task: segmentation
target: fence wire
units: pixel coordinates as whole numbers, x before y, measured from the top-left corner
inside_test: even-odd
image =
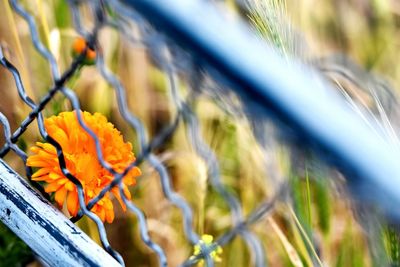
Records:
[[[190,266],[204,259],[207,265],[213,267],[214,263],[210,254],[219,246],[223,247],[238,236],[244,240],[253,256],[254,266],[266,266],[265,248],[262,243],[249,227],[271,211],[277,199],[284,195],[286,186],[282,185],[274,197],[263,202],[247,216],[243,215],[240,201],[226,188],[221,178],[218,158],[201,136],[198,118],[191,104],[201,92],[207,78],[201,69],[195,68],[196,64],[189,56],[178,49],[160,33],[156,31],[135,11],[124,6],[118,1],[68,1],[76,32],[85,38],[89,47],[96,51],[96,67],[103,78],[115,91],[119,111],[124,119],[137,134],[139,149],[137,160],[121,172],[114,170],[108,162],[104,159],[99,139],[96,135],[85,123],[80,112],[75,112],[80,126],[94,139],[99,163],[114,176],[112,182],[102,189],[100,193],[86,204],[83,187],[79,180],[71,174],[67,167],[62,148],[45,130],[42,111],[57,94],[62,94],[68,99],[75,111],[81,110],[79,98],[66,84],[83,65],[87,48],[75,58],[69,67],[61,74],[55,58],[42,42],[39,36],[37,26],[33,15],[26,11],[18,0],[9,0],[10,4],[15,13],[22,17],[28,25],[33,46],[48,63],[52,79],[51,89],[36,103],[26,93],[23,82],[17,68],[7,60],[0,48],[0,64],[12,74],[19,97],[32,110],[15,131],[11,134],[9,122],[4,115],[0,113],[0,121],[3,127],[6,143],[0,150],[0,157],[4,157],[11,151],[17,154],[25,164],[27,177],[31,179],[32,171],[31,167],[26,166],[27,156],[16,144],[30,125],[36,121],[42,138],[56,148],[59,164],[63,174],[77,186],[80,209],[77,216],[70,219],[75,222],[83,216],[87,216],[96,224],[103,248],[123,266],[124,261],[120,254],[111,247],[103,222],[91,209],[114,187],[119,187],[121,198],[128,208],[137,218],[143,243],[157,254],[160,266],[167,266],[167,256],[164,250],[151,239],[148,230],[145,212],[124,196],[122,179],[132,168],[146,161],[157,171],[165,198],[181,211],[185,237],[191,245],[201,244],[201,253],[184,261],[181,266]],[[101,44],[98,39],[99,31],[106,27],[110,27],[120,32],[125,41],[141,47],[145,47],[155,63],[166,75],[171,101],[177,111],[170,125],[161,130],[155,137],[149,140],[147,130],[139,118],[128,109],[126,90],[117,76],[108,69],[105,63]],[[230,208],[232,224],[232,228],[219,237],[212,246],[207,246],[199,242],[199,235],[193,228],[193,212],[187,201],[172,188],[171,177],[166,167],[153,151],[173,135],[179,124],[185,124],[186,133],[194,150],[207,164],[209,181],[213,189],[220,195]],[[189,96],[185,100],[180,94],[178,88],[178,76],[181,71],[188,74],[189,80],[186,85],[190,90]],[[90,6],[94,26],[89,30],[81,20],[80,5]],[[32,185],[46,195],[37,182],[31,181]],[[132,25],[139,29],[139,35],[132,34]],[[113,17],[109,16],[110,12],[116,15]]]

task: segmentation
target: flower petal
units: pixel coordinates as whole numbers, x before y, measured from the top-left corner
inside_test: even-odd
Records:
[[[68,193],[67,200],[67,208],[71,216],[76,216],[79,209],[79,206],[78,195],[76,191],[72,191]]]
[[[66,196],[67,192],[67,190],[63,186],[58,190],[56,191],[55,196],[55,200],[59,206],[62,206]]]
[[[57,191],[61,186],[57,183],[51,183],[47,185],[45,189],[45,192],[49,193]]]

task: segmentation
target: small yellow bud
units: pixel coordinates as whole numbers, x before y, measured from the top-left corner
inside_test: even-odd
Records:
[[[194,246],[193,256],[190,257],[190,259],[194,259],[194,258],[202,253],[202,247],[206,247],[210,249],[213,249],[209,254],[214,261],[216,262],[220,262],[221,260],[220,256],[223,252],[222,247],[213,243],[213,236],[205,234],[201,236],[201,238],[198,243]],[[201,266],[203,266],[205,260],[201,260],[197,263]]]

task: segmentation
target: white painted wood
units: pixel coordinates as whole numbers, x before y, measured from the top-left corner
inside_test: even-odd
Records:
[[[0,158],[0,220],[6,225],[40,256],[50,266],[120,266],[120,264],[70,221],[64,215],[38,194],[13,170]]]

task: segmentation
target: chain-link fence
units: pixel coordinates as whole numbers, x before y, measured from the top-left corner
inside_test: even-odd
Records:
[[[235,46],[255,40],[249,35],[240,35],[243,26],[239,24],[227,27],[227,31],[218,36],[222,19],[209,2],[189,1],[182,3],[174,1],[68,1],[76,30],[85,39],[88,45],[62,74],[53,55],[41,41],[35,20],[21,5],[17,0],[10,0],[11,8],[28,23],[33,46],[48,63],[52,77],[52,88],[36,103],[26,93],[18,70],[0,53],[1,64],[13,75],[19,96],[31,111],[12,134],[7,117],[0,116],[6,142],[0,151],[1,158],[13,151],[25,162],[27,178],[32,176],[32,168],[26,165],[28,155],[15,144],[32,123],[37,123],[43,139],[56,148],[58,160],[62,173],[77,187],[80,207],[79,214],[70,220],[75,222],[86,216],[96,223],[103,248],[123,266],[125,259],[110,245],[103,222],[91,209],[113,188],[118,187],[123,201],[131,212],[136,215],[142,240],[158,257],[160,266],[166,266],[168,254],[149,236],[145,213],[125,196],[122,182],[125,175],[133,168],[144,162],[149,163],[158,173],[163,193],[166,199],[181,211],[185,238],[192,246],[200,245],[200,252],[183,262],[181,266],[190,266],[201,260],[205,260],[207,266],[214,266],[212,252],[230,242],[237,236],[242,238],[252,255],[254,266],[266,266],[265,248],[257,235],[249,227],[270,212],[277,200],[285,196],[286,188],[285,179],[278,179],[274,195],[262,202],[249,214],[244,215],[241,202],[223,183],[217,156],[202,137],[197,116],[193,109],[193,104],[200,95],[209,94],[216,100],[224,94],[230,94],[231,90],[239,95],[241,101],[220,104],[228,114],[237,113],[254,116],[251,120],[255,125],[264,121],[267,115],[274,115],[274,122],[291,133],[284,138],[300,140],[317,150],[330,153],[327,159],[340,165],[343,169],[366,179],[362,187],[359,179],[349,179],[350,188],[359,196],[378,203],[396,219],[398,214],[391,209],[399,203],[396,191],[397,179],[387,179],[387,177],[395,177],[398,169],[392,158],[397,152],[387,155],[388,147],[382,140],[370,140],[374,135],[363,134],[367,127],[344,111],[335,97],[326,108],[324,100],[331,98],[316,90],[310,94],[305,93],[285,94],[284,88],[304,87],[310,79],[297,69],[284,64],[271,52],[261,54],[234,50]],[[46,132],[42,111],[58,93],[68,98],[74,111],[81,110],[80,102],[75,92],[66,86],[84,64],[86,52],[90,49],[96,51],[96,67],[103,78],[115,91],[119,111],[124,120],[135,130],[138,142],[138,158],[122,172],[118,172],[104,159],[99,138],[86,124],[80,112],[75,113],[80,125],[94,140],[99,161],[102,167],[113,175],[113,181],[103,188],[99,194],[86,203],[82,183],[68,170],[61,145]],[[101,44],[98,38],[99,32],[105,27],[111,27],[120,33],[124,41],[139,47],[145,47],[152,61],[165,75],[170,98],[176,112],[171,124],[160,131],[150,140],[145,126],[128,108],[126,90],[116,75],[109,70],[105,64]],[[220,195],[230,209],[231,217],[231,228],[209,245],[205,244],[193,226],[193,211],[187,201],[179,194],[174,191],[168,169],[154,152],[170,138],[180,124],[185,125],[186,133],[195,152],[206,163],[208,179],[212,189]],[[373,151],[382,157],[377,167],[371,166],[369,157],[360,157],[363,151]],[[89,9],[94,25],[89,29],[81,20],[82,5]],[[253,58],[271,54],[270,65],[251,67],[258,60]],[[317,125],[332,111],[337,112],[325,126]],[[186,80],[187,96],[183,97],[178,84]],[[311,103],[310,110],[295,107],[299,104]],[[365,194],[372,186],[377,190],[374,196]],[[43,195],[47,196],[40,185],[30,181]],[[338,130],[347,128],[350,132],[347,137]],[[230,43],[230,51],[222,47],[225,41]],[[249,44],[249,48],[259,48],[258,44]],[[318,110],[323,112],[319,114],[309,114]],[[287,73],[279,73],[286,68]],[[272,88],[267,92],[263,88]],[[290,79],[284,78],[293,74]]]

